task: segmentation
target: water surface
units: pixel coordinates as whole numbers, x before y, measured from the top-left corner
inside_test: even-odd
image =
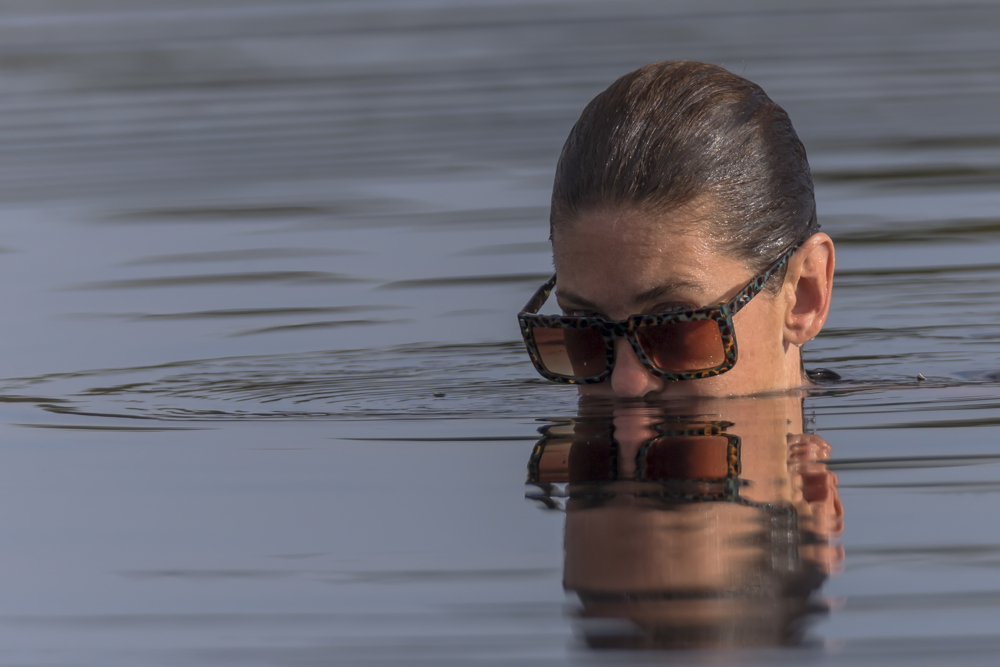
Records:
[[[465,664],[488,659],[500,664],[991,664],[1000,645],[997,510],[1000,471],[996,285],[1000,284],[1000,133],[997,128],[1000,10],[992,3],[731,3],[274,2],[226,0],[143,3],[0,2],[0,306],[4,310],[0,466],[0,630],[3,662],[22,664]],[[742,444],[741,490],[759,506],[658,498],[609,478],[542,488],[524,481],[539,438],[569,423],[615,422],[614,411],[587,412],[571,388],[550,386],[534,375],[520,344],[514,314],[552,269],[546,244],[548,189],[561,142],[582,106],[618,75],[648,61],[682,57],[720,63],[760,83],[789,112],[810,154],[822,224],[839,248],[834,307],[826,332],[806,348],[807,366],[831,368],[844,376],[793,407],[802,428],[762,430],[737,404],[658,407],[644,424],[728,421]],[[727,636],[701,629],[703,644],[613,643],[608,637],[636,635],[620,605],[644,590],[659,590],[653,616],[670,617],[662,592],[693,587],[606,580],[614,560],[654,553],[649,534],[665,535],[681,560],[697,550],[736,563],[698,591],[766,591],[761,572],[799,572],[781,595],[714,598],[716,626],[749,610],[793,609],[794,622]],[[610,527],[633,526],[608,546],[636,539],[640,549],[604,554],[576,536],[594,495],[613,498]],[[721,522],[744,541],[709,540],[703,528]],[[802,456],[788,436],[817,438]],[[704,648],[722,636],[741,648]]]

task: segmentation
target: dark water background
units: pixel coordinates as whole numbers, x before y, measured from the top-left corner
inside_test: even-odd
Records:
[[[0,663],[29,665],[322,664],[601,664],[608,662],[687,664],[993,664],[1000,645],[1000,321],[1000,5],[994,2],[462,2],[7,0],[0,2],[0,378]],[[806,350],[807,365],[835,368],[848,382],[805,400],[810,426],[830,443],[844,508],[843,569],[820,592],[831,610],[798,648],[717,653],[590,652],[574,633],[574,601],[562,590],[563,516],[525,500],[525,468],[540,425],[577,414],[575,392],[537,379],[520,345],[513,315],[551,268],[546,241],[548,188],[560,144],[583,105],[617,76],[641,64],[672,57],[719,63],[759,83],[790,112],[813,165],[821,222],[839,249],[834,306],[827,331]]]

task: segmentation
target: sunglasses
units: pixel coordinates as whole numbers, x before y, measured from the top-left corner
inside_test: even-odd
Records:
[[[766,511],[773,516],[796,517],[795,509],[782,503],[759,502],[742,497],[740,490],[748,483],[741,479],[741,437],[726,432],[734,423],[726,421],[665,422],[654,425],[655,435],[641,444],[634,458],[634,470],[629,476],[621,471],[621,447],[614,435],[614,426],[606,420],[577,419],[548,425],[540,429],[542,436],[533,449],[528,465],[527,484],[537,487],[539,492],[528,492],[527,496],[551,509],[566,510],[563,499],[576,500],[576,509],[598,507],[623,494],[671,503],[730,502]],[[639,486],[614,487],[621,482],[632,482]]]
[[[617,337],[625,338],[644,367],[655,376],[669,381],[700,379],[719,375],[733,368],[738,358],[733,317],[762,290],[770,278],[784,267],[798,247],[798,243],[784,253],[770,268],[755,277],[730,300],[714,306],[657,314],[633,315],[622,321],[611,321],[599,316],[537,315],[556,284],[556,274],[540,287],[518,315],[521,332],[530,358],[538,373],[552,381],[569,384],[592,384],[604,381],[611,375],[615,360],[614,344]]]
[[[574,421],[564,424],[554,424],[542,429],[542,438],[536,443],[529,461],[527,483],[548,488],[555,484],[597,485],[618,481],[657,482],[655,496],[686,502],[721,500],[735,501],[739,500],[740,437],[724,432],[733,423],[724,421],[656,425],[656,436],[642,443],[635,457],[634,473],[627,476],[620,472],[620,447],[610,426],[601,429],[584,421]],[[646,495],[654,492],[646,488]]]

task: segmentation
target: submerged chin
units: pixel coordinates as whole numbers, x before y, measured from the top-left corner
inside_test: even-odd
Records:
[[[716,396],[727,395],[714,383],[710,382],[713,378],[699,380],[663,381],[643,387],[626,387],[616,386],[610,381],[587,385],[580,385],[578,389],[581,396],[597,396],[609,398],[632,399],[650,399],[694,396]]]
[[[809,384],[808,380],[798,376],[787,378],[774,377],[770,378],[730,378],[723,375],[715,377],[691,380],[661,381],[655,385],[642,387],[617,387],[610,381],[587,385],[579,385],[578,389],[580,396],[590,396],[621,399],[639,399],[652,400],[691,397],[739,397],[792,392],[807,388]]]

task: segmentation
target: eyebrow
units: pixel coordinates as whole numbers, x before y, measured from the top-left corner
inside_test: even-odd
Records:
[[[660,285],[637,295],[633,299],[633,303],[639,304],[655,300],[666,294],[677,293],[685,290],[702,291],[706,288],[701,283],[690,281],[672,281]],[[583,308],[597,312],[602,312],[601,308],[596,304],[585,298],[574,293],[566,291],[561,291],[557,289],[557,301],[565,300]]]
[[[706,289],[703,284],[693,281],[685,281],[681,280],[664,283],[638,295],[633,299],[635,303],[641,303],[654,300],[659,298],[666,294],[669,294],[686,291],[695,291],[702,292]]]
[[[601,308],[594,303],[580,296],[570,292],[560,291],[559,292],[557,287],[557,301],[566,300],[576,305],[595,312],[601,312]]]

